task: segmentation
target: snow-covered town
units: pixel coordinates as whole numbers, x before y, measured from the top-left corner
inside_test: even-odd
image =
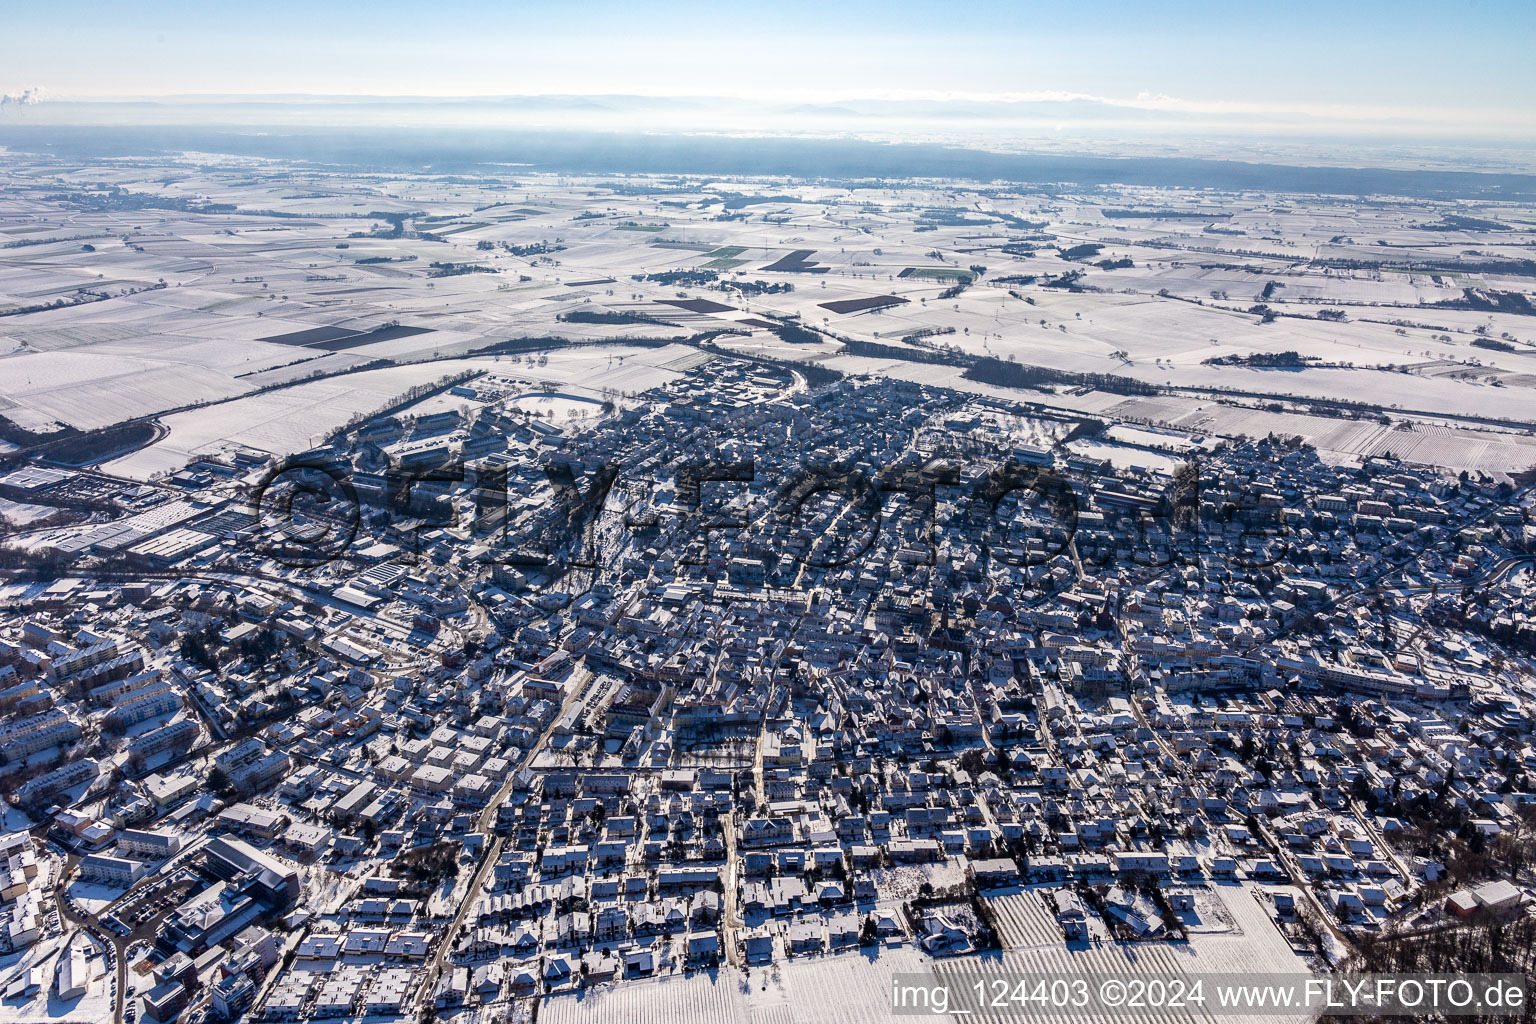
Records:
[[[858,1024],[896,1019],[893,977],[1221,977],[1536,973],[1536,187],[1524,149],[1468,169],[1427,142],[1362,166],[1333,141],[1301,165],[1291,137],[1090,153],[971,148],[986,118],[949,96],[921,145],[866,132],[810,138],[637,134],[617,150],[559,134],[452,133],[483,101],[341,102],[366,123],[332,135],[311,125],[333,100],[148,100],[104,127],[90,101],[41,102],[32,91],[0,101],[0,1024],[336,1021],[477,1024]],[[1277,1013],[1162,1009],[1153,1015],[1063,1014],[1052,1019],[1274,1020]],[[657,100],[547,98],[537,109],[619,117]],[[847,114],[883,124],[890,110],[850,98]]]
[[[270,460],[207,460],[148,486],[46,467],[12,470],[0,483],[50,501],[87,489],[132,517],[54,528],[57,549],[81,542],[54,579],[5,584],[3,752],[12,805],[6,909],[17,997],[124,1001],[163,1022],[195,1004],[215,1018],[310,1019],[562,1003],[588,992],[731,971],[797,991],[802,961],[950,958],[1001,947],[1064,964],[1072,949],[1188,944],[1212,970],[1336,959],[1354,934],[1526,911],[1530,885],[1509,859],[1529,841],[1533,541],[1526,487],[1380,459],[1332,466],[1293,436],[1235,440],[1138,428],[1130,452],[1163,454],[1147,468],[1072,450],[1073,437],[1111,438],[1121,424],[1066,422],[1028,404],[870,376],[811,381],[793,366],[711,354],[676,381],[627,397],[610,414],[549,422],[502,405],[365,420],[276,474]],[[311,465],[342,466],[358,507],[293,512],[276,531],[262,517]],[[403,498],[380,470],[427,450],[468,462],[460,481],[412,480]],[[344,551],[308,566],[302,542],[355,514],[364,524]],[[453,386],[476,404],[516,389],[489,374]],[[239,501],[269,480],[266,503]]]

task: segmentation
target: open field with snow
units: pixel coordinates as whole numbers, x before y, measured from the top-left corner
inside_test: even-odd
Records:
[[[529,411],[560,408],[564,415],[591,409],[595,414],[605,387],[646,390],[676,376],[663,365],[679,354],[680,348],[640,349],[606,348],[549,352],[547,364],[532,366],[494,357],[440,360],[364,371],[293,386],[165,417],[162,422],[170,433],[163,439],[104,466],[108,471],[139,480],[179,468],[195,458],[248,448],[282,457],[311,447],[355,416],[377,412],[411,387],[432,383],[455,374],[478,371],[526,381],[533,395]],[[560,404],[541,389],[550,385],[570,388],[573,397]],[[467,400],[446,398],[439,407],[470,405]],[[412,407],[414,413],[437,411],[437,406]]]
[[[1273,431],[1300,434],[1339,459],[1383,455],[1496,474],[1526,468],[1536,412],[1536,270],[1527,255],[1536,239],[1536,211],[1512,203],[1458,203],[1106,186],[1035,189],[915,181],[833,186],[754,178],[578,179],[497,172],[445,181],[402,175],[364,181],[310,167],[187,165],[74,168],[8,156],[40,188],[0,197],[0,412],[20,430],[95,429],[138,417],[159,419],[164,436],[108,465],[138,479],[240,446],[279,455],[316,443],[338,426],[445,374],[499,363],[484,354],[529,339],[560,339],[545,368],[520,367],[531,387],[588,398],[639,393],[709,356],[697,346],[950,386],[995,399],[1119,421],[1102,456],[1164,468],[1186,448],[1123,431],[1172,427],[1210,438]],[[1096,383],[1021,388],[963,378],[966,365],[989,357]],[[628,339],[688,341],[690,348],[636,349]],[[1393,424],[1336,412],[1363,406],[1385,411]],[[844,352],[846,342],[887,345],[886,356]],[[112,200],[90,190],[105,181],[120,190]],[[418,411],[452,407],[444,397]]]
[[[30,971],[39,989],[0,1001],[0,1021],[7,1024],[43,1020],[103,1021],[112,1019],[113,1003],[110,994],[110,977],[103,948],[77,931],[70,939],[55,938],[27,948],[22,954],[9,956],[0,961],[0,984],[7,986]],[[88,980],[84,994],[68,1000],[59,999],[56,978],[63,958],[67,958],[71,944],[85,951]]]
[[[893,974],[929,973],[967,991],[976,978],[1001,972],[1047,976],[1135,974],[1174,978],[1200,974],[1231,974],[1234,981],[1257,974],[1306,974],[1307,964],[1296,955],[1269,916],[1268,907],[1248,885],[1219,885],[1210,896],[1220,928],[1193,931],[1189,942],[1064,942],[1051,915],[1026,892],[1006,898],[1004,913],[1004,951],[932,960],[911,946],[882,947],[826,956],[808,956],[743,973],[734,967],[650,981],[634,981],[546,999],[539,1018],[557,1024],[598,1024],[724,1021],[745,1024],[868,1024],[906,1019],[891,1013]],[[1198,1021],[1303,1020],[1307,1017],[1216,1015],[1188,1009],[1158,1019]],[[1077,1015],[1034,1019],[1116,1021],[1128,1017]],[[961,1020],[951,1015],[924,1015],[925,1019]]]

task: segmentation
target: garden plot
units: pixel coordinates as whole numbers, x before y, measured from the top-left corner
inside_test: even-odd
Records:
[[[910,947],[899,946],[798,959],[744,972],[729,966],[685,976],[631,981],[548,997],[540,1008],[540,1019],[555,1024],[765,1024],[874,1024],[891,1020],[891,974],[922,972],[931,962]],[[924,1018],[952,1023],[956,1018],[938,1015]]]
[[[1188,942],[1150,941],[1083,944],[1050,943],[993,954],[957,957],[934,962],[931,969],[935,974],[967,989],[980,976],[1000,971],[1047,976],[1133,974],[1148,977],[1186,977],[1196,974],[1229,974],[1236,983],[1244,976],[1308,973],[1308,963],[1295,953],[1270,916],[1268,904],[1261,901],[1250,886],[1220,885],[1213,890],[1223,907],[1216,914],[1232,924],[1222,931],[1192,931]],[[1199,1012],[1193,1009],[1163,1014],[1158,1020],[1244,1022],[1251,1018],[1240,1014]],[[1117,1015],[1094,1017],[1076,1013],[1030,1019],[1115,1022],[1131,1019]],[[1252,1021],[1311,1020],[1310,1015],[1283,1016],[1254,1015]]]
[[[753,970],[745,999],[752,1024],[783,1021],[787,1024],[874,1024],[891,1020],[891,987],[893,974],[925,972],[933,963],[910,945],[862,949],[834,955],[799,958],[775,966],[765,979],[758,970]],[[945,1021],[959,1018],[924,1014],[923,1019]]]
[[[940,863],[902,866],[872,870],[869,877],[876,887],[881,900],[908,900],[919,897],[923,884],[931,885],[935,892],[956,885],[964,885],[966,881],[964,868],[956,861],[947,860]]]
[[[1536,467],[1536,438],[1525,435],[1501,434],[1427,425],[1421,425],[1410,431],[1396,430],[1380,432],[1360,453],[1367,456],[1390,455],[1408,462],[1445,467],[1449,469],[1502,474]]]
[[[1004,948],[1015,949],[1039,946],[1055,946],[1064,942],[1064,934],[1054,914],[1044,901],[1041,892],[1034,889],[1026,889],[1022,891],[985,899],[998,924],[999,939]],[[1100,926],[1100,937],[1108,937],[1108,931]],[[1096,919],[1089,919],[1090,928],[1096,923]]]
[[[595,987],[581,992],[560,994],[547,998],[540,1007],[540,1019],[548,1024],[750,1024],[744,987],[747,982],[733,969],[728,967],[714,971],[644,980],[627,981],[620,985]]]

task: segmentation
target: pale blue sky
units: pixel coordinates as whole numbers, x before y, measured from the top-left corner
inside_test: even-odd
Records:
[[[1122,104],[1198,113],[1295,112],[1355,120],[1397,117],[1529,134],[1536,108],[1536,2],[1254,3],[1137,4],[1125,3],[802,3],[490,3],[444,2],[275,3],[86,3],[8,7],[0,47],[0,93],[41,86],[51,98],[111,98],[189,94],[504,95],[558,93],[740,96],[798,100],[953,94],[1034,98],[1081,94]]]

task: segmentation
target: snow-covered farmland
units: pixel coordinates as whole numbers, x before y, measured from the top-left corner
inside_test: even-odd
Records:
[[[170,435],[111,467],[139,478],[235,443],[278,453],[306,446],[352,416],[381,407],[406,388],[479,363],[475,353],[518,339],[554,338],[612,346],[576,365],[563,354],[530,384],[637,393],[687,365],[640,357],[622,341],[702,338],[726,351],[914,380],[1069,413],[1178,427],[1211,438],[1284,429],[1341,458],[1385,453],[1503,474],[1529,465],[1522,434],[1462,435],[1468,427],[1533,425],[1536,349],[1529,254],[1536,219],[1522,206],[1107,186],[1056,186],[1052,194],[949,182],[909,182],[855,188],[755,178],[616,182],[496,171],[449,183],[410,174],[354,181],[296,169],[233,163],[165,174],[145,164],[73,170],[30,166],[60,194],[100,181],[159,203],[102,213],[32,196],[0,204],[0,233],[12,241],[0,271],[0,414],[25,430],[103,427],[129,418],[162,416]],[[987,357],[1157,389],[1144,398],[1088,387],[1010,388],[963,379],[964,361]],[[1359,404],[1456,433],[1384,436],[1373,419],[1310,415]],[[912,357],[872,359],[838,354],[846,340],[881,343]],[[817,329],[821,341],[784,341],[773,328],[785,319]],[[1103,440],[1160,448],[1120,426]],[[185,204],[211,201],[220,212],[193,212]]]

